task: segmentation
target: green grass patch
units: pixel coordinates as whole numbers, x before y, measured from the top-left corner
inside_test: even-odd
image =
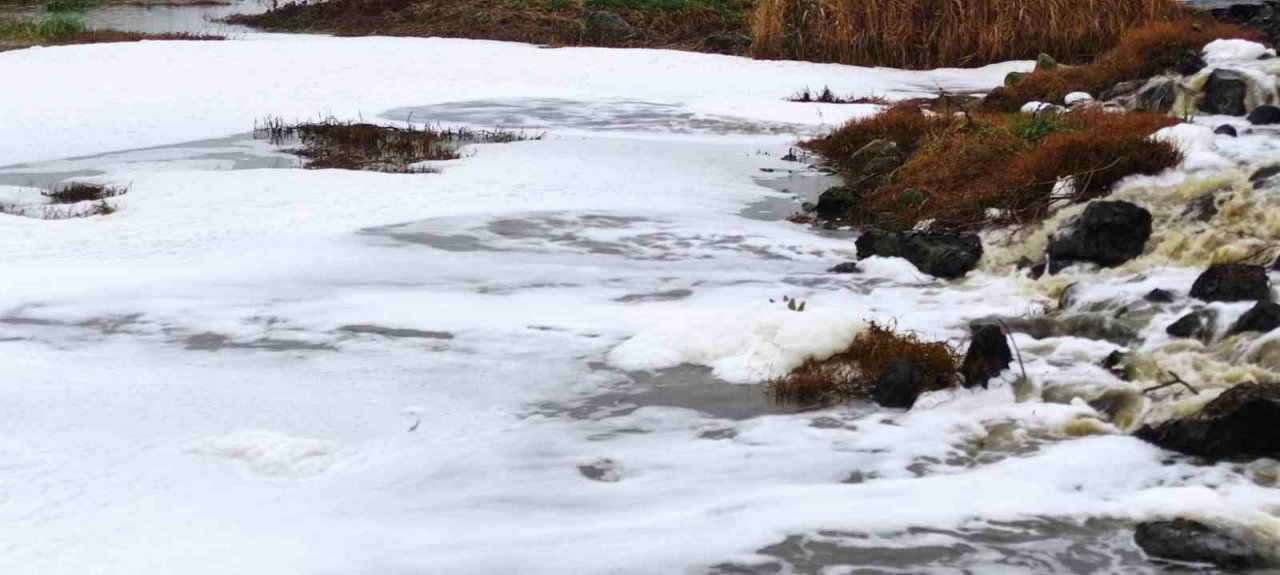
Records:
[[[0,42],[11,43],[28,43],[53,42],[69,40],[86,31],[84,23],[76,18],[65,16],[48,16],[33,20],[15,19],[0,19]]]

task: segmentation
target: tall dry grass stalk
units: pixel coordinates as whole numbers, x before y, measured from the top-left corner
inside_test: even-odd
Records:
[[[1033,58],[1043,51],[1064,62],[1084,61],[1114,45],[1123,30],[1155,21],[1175,18],[1185,11],[1176,0],[758,0],[752,18],[753,56],[765,59],[795,59],[916,69],[981,65],[994,62]]]

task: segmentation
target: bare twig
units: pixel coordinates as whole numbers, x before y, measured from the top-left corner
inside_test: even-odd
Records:
[[[1143,394],[1177,385],[1181,385],[1187,388],[1194,394],[1198,395],[1199,391],[1193,386],[1184,380],[1177,374],[1171,371],[1166,371],[1167,374],[1173,378],[1174,380],[1141,390]]]

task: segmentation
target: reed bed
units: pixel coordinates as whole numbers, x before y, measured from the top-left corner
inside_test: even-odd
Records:
[[[1177,0],[757,0],[751,23],[753,39],[752,56],[764,59],[792,59],[915,69],[974,66],[1003,61],[1034,58],[1044,52],[1063,62],[1083,62],[1115,44],[1123,31],[1153,22],[1175,19],[1186,13]]]

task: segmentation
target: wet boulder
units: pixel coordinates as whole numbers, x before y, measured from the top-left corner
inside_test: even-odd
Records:
[[[1001,326],[993,322],[977,322],[970,326],[971,342],[962,364],[961,371],[964,386],[971,388],[979,385],[986,389],[990,380],[1009,367],[1014,359],[1004,331]]]
[[[588,14],[585,20],[585,35],[587,39],[598,42],[609,43],[621,42],[630,38],[634,33],[634,29],[626,19],[617,13],[602,10],[598,10]]]
[[[1172,303],[1176,298],[1175,294],[1167,290],[1159,288],[1155,288],[1145,295],[1144,299],[1149,302],[1156,303]]]
[[[1268,561],[1254,545],[1224,531],[1199,522],[1183,519],[1177,519],[1170,521],[1153,521],[1139,524],[1135,533],[1135,542],[1150,558],[1172,561],[1210,564],[1223,569],[1239,570],[1266,566]]]
[[[1271,290],[1266,271],[1261,265],[1237,264],[1215,264],[1211,266],[1196,279],[1191,289],[1190,296],[1206,301],[1230,302],[1249,301],[1271,301]]]
[[[813,208],[815,215],[821,220],[838,220],[847,216],[861,201],[861,195],[856,189],[846,186],[836,186],[826,190],[820,195],[816,204]]]
[[[981,242],[976,234],[919,231],[891,232],[880,230],[869,230],[858,237],[855,243],[859,259],[873,256],[905,258],[923,272],[940,278],[951,279],[961,277],[976,267],[983,253]]]
[[[1134,104],[1137,109],[1154,113],[1166,113],[1173,108],[1176,98],[1176,81],[1171,77],[1158,76],[1151,79],[1137,91]]]
[[[908,409],[912,407],[917,399],[926,389],[926,379],[924,374],[909,358],[900,357],[891,361],[872,386],[871,397],[876,403],[884,407]]]
[[[1205,193],[1188,203],[1181,214],[1181,218],[1185,220],[1208,223],[1218,214],[1219,210],[1217,204],[1217,190]]]
[[[1280,305],[1269,301],[1260,301],[1252,308],[1242,315],[1229,330],[1230,335],[1248,332],[1254,332],[1267,333],[1280,327]]]
[[[1220,135],[1224,135],[1230,137],[1238,137],[1238,131],[1233,126],[1226,124],[1222,124],[1214,129],[1214,134]]]
[[[829,273],[844,274],[858,273],[860,271],[856,262],[843,262],[827,270]]]
[[[1098,201],[1088,205],[1082,215],[1064,231],[1060,231],[1049,244],[1048,254],[1051,261],[1095,263],[1105,267],[1117,266],[1141,254],[1152,231],[1152,217],[1149,211],[1131,203],[1120,201]]]
[[[1248,90],[1248,83],[1246,77],[1241,72],[1216,68],[1209,76],[1204,86],[1199,107],[1200,111],[1211,114],[1242,116],[1247,112],[1245,102]]]
[[[874,190],[887,177],[905,162],[906,157],[894,142],[884,139],[879,139],[871,141],[840,162],[841,171],[845,178],[847,185],[831,188],[820,195],[815,211],[818,217],[825,220],[834,220],[844,218],[857,207],[864,190]]]
[[[1257,107],[1248,114],[1247,119],[1250,123],[1257,125],[1269,125],[1280,124],[1280,107],[1272,105],[1262,105]]]
[[[1203,310],[1189,313],[1167,326],[1166,332],[1169,336],[1177,338],[1191,338],[1205,340],[1212,334],[1214,317],[1210,312]]]
[[[1280,458],[1280,427],[1274,423],[1280,420],[1280,383],[1242,383],[1228,390],[1209,402],[1198,415],[1168,421],[1155,426],[1145,425],[1135,433],[1136,437],[1165,449],[1214,461],[1242,461],[1265,457]]]

